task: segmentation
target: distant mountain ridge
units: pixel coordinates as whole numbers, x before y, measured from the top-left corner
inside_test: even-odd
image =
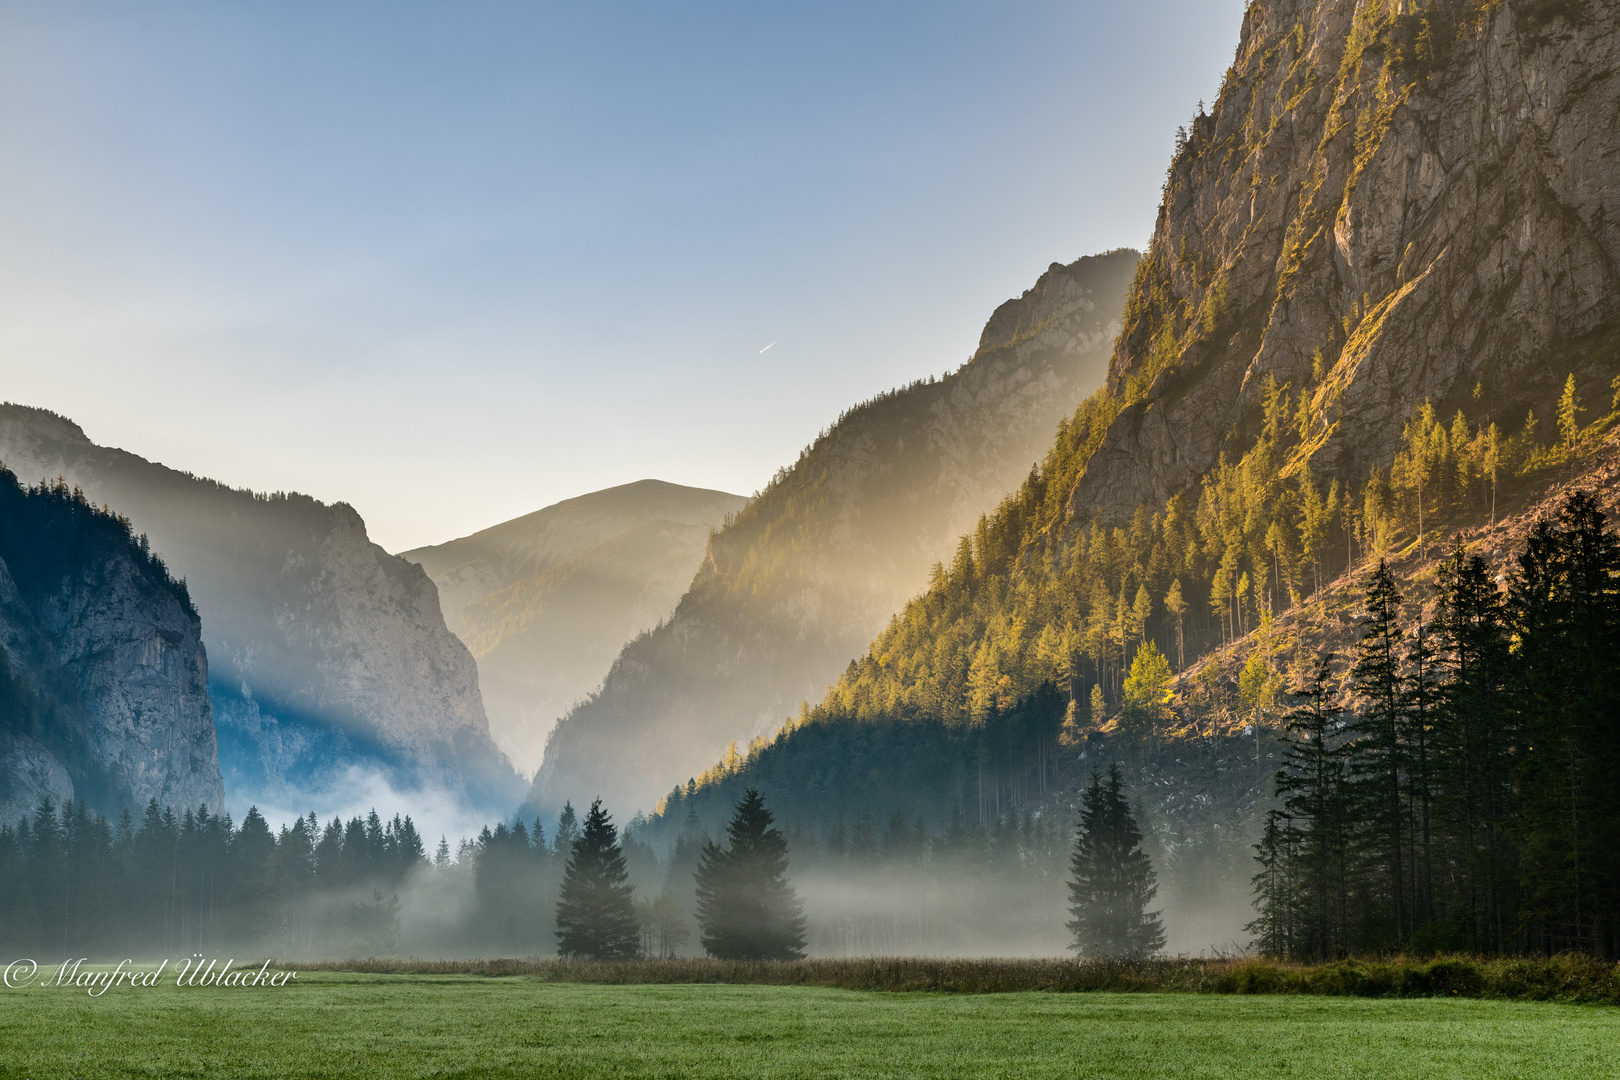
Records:
[[[599,685],[624,643],[670,616],[705,555],[709,535],[746,504],[746,497],[652,480],[644,480],[573,498],[454,541],[404,552],[401,557],[422,565],[437,585],[447,624],[468,645],[478,662],[480,683],[494,738],[522,770],[533,771],[540,763],[546,738],[557,718]]]
[[[1138,254],[1121,251],[1051,266],[1025,294],[996,308],[970,361],[945,379],[920,381],[848,411],[712,540],[700,573],[668,622],[625,646],[599,692],[570,712],[552,733],[526,807],[547,810],[601,794],[616,806],[649,808],[670,786],[702,771],[729,742],[765,735],[825,688],[909,597],[927,584],[930,565],[948,557],[957,537],[1022,479],[1049,443],[1053,429],[1102,379]]]
[[[303,801],[303,793],[342,783],[349,766],[380,771],[398,786],[437,785],[472,803],[495,807],[510,799],[519,779],[490,738],[471,655],[444,625],[434,587],[420,567],[389,554],[368,540],[362,519],[346,504],[328,506],[304,495],[242,492],[92,442],[76,424],[44,410],[9,404],[0,406],[0,459],[21,476],[62,478],[130,519],[191,588],[209,653],[208,681],[227,792],[234,799]]]

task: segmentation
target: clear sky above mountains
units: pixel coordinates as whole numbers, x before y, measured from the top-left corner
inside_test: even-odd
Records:
[[[647,476],[746,493],[760,486],[842,409],[885,388],[961,364],[993,306],[1029,286],[1048,263],[1147,240],[1177,126],[1214,95],[1238,39],[1240,0],[1037,3],[867,3],[841,4],[5,3],[0,12],[0,397],[53,409],[81,422],[92,439],[240,486],[295,489],[354,504],[390,550],[445,540],[576,494]]]

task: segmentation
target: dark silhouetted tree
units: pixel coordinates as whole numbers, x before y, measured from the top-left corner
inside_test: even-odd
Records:
[[[727,828],[727,849],[710,842],[704,846],[695,876],[697,887],[697,911],[704,949],[712,956],[723,959],[796,959],[803,955],[805,924],[801,902],[786,876],[788,857],[787,843],[758,791],[751,788],[744,793]]]
[[[603,960],[631,959],[638,954],[640,942],[639,927],[633,900],[633,887],[628,883],[625,862],[615,827],[597,799],[593,802],[578,838],[573,843],[565,870],[557,907],[557,946],[561,956]]]
[[[1156,875],[1148,855],[1140,849],[1142,837],[1125,797],[1123,782],[1117,764],[1110,764],[1106,779],[1096,771],[1083,795],[1078,836],[1071,862],[1070,909],[1073,918],[1067,925],[1075,937],[1072,948],[1086,956],[1146,956],[1161,950],[1165,940],[1159,913],[1145,910],[1157,892]]]

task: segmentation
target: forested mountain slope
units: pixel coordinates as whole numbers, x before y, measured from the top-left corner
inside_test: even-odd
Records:
[[[1023,477],[1049,441],[1054,424],[1099,383],[1137,254],[1123,251],[1052,266],[1024,296],[1001,305],[988,323],[974,357],[956,373],[887,394],[846,413],[711,541],[704,564],[669,622],[627,644],[598,693],[569,713],[552,734],[529,801],[537,809],[604,794],[614,806],[650,806],[658,794],[709,764],[731,739],[746,740],[772,731],[806,699],[814,699],[905,600],[926,584],[929,565],[948,552],[955,536]]]
[[[208,689],[218,733],[221,768],[232,799],[308,805],[303,792],[331,788],[353,767],[383,771],[400,785],[434,784],[491,807],[516,797],[522,783],[490,738],[471,654],[444,625],[434,587],[421,568],[371,544],[359,515],[346,504],[328,506],[304,495],[240,491],[91,442],[76,424],[42,409],[0,405],[0,459],[21,476],[64,478],[90,499],[128,517],[189,586],[201,616],[209,654]]]
[[[1282,693],[1309,671],[1317,650],[1353,640],[1368,573],[1384,558],[1411,572],[1400,585],[1422,601],[1432,597],[1434,565],[1459,530],[1499,564],[1560,482],[1613,486],[1613,470],[1599,468],[1620,361],[1620,227],[1611,210],[1620,194],[1619,12],[1596,4],[1260,0],[1248,9],[1236,58],[1211,113],[1197,117],[1172,162],[1152,246],[1137,272],[1106,386],[1067,420],[1040,468],[972,533],[821,701],[768,745],[732,755],[666,801],[656,828],[677,829],[689,810],[710,821],[741,787],[755,782],[814,830],[866,810],[914,807],[935,830],[948,812],[990,828],[1010,814],[1069,810],[1073,782],[1103,755],[1126,760],[1177,890],[1210,881],[1175,870],[1190,848],[1173,838],[1225,822],[1257,838],[1276,766]],[[1246,842],[1226,845],[1228,885],[1252,875]]]
[[[1043,466],[958,548],[956,559],[848,671],[826,705],[858,713],[903,707],[970,722],[1052,680],[1085,699],[1092,684],[1115,702],[1143,629],[1179,662],[1244,633],[1404,531],[1416,536],[1438,509],[1487,513],[1502,482],[1540,475],[1556,448],[1581,438],[1580,400],[1607,403],[1620,360],[1620,227],[1604,210],[1620,193],[1616,13],[1604,9],[1574,19],[1534,6],[1435,3],[1412,15],[1379,3],[1254,3],[1214,113],[1198,119],[1171,168],[1154,243],[1137,274],[1107,385],[1066,424]]]
[[[466,643],[478,662],[480,685],[494,738],[522,771],[532,772],[539,766],[546,738],[558,717],[599,685],[622,645],[671,614],[705,555],[709,535],[746,504],[744,497],[645,479],[571,499],[451,542],[401,553],[402,558],[421,564],[435,581],[448,627]]]
[[[48,798],[59,805],[75,800],[108,814],[155,799],[166,805],[220,811],[223,794],[206,683],[208,674],[199,620],[187,590],[131,531],[127,521],[93,507],[63,484],[24,490],[11,473],[0,468],[0,825],[11,826]]]

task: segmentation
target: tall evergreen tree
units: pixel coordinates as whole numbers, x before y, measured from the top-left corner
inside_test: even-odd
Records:
[[[1433,628],[1440,671],[1440,701],[1435,741],[1439,790],[1438,817],[1450,851],[1446,861],[1457,881],[1449,923],[1462,927],[1464,948],[1493,953],[1505,947],[1508,932],[1508,893],[1513,871],[1510,846],[1503,829],[1511,814],[1510,755],[1515,721],[1505,696],[1509,661],[1509,642],[1500,593],[1482,557],[1467,554],[1460,542],[1439,570],[1438,614]]]
[[[1083,794],[1078,834],[1071,862],[1070,909],[1073,919],[1066,924],[1075,937],[1072,948],[1086,956],[1144,956],[1160,951],[1165,943],[1160,913],[1145,910],[1157,892],[1156,875],[1148,855],[1141,850],[1142,835],[1124,795],[1124,784],[1117,764],[1110,764],[1106,780],[1094,770],[1089,786]]]
[[[1261,951],[1320,961],[1348,950],[1350,807],[1340,711],[1335,704],[1331,654],[1321,656],[1308,684],[1291,692],[1299,703],[1285,715],[1284,763],[1276,778],[1276,792],[1284,801],[1281,812],[1268,822],[1268,835],[1263,838],[1262,860],[1280,861],[1280,867],[1266,868],[1256,879],[1257,888],[1265,889],[1260,898],[1262,920],[1293,929],[1285,948],[1278,951],[1257,939]]]
[[[574,840],[563,878],[556,915],[558,950],[562,956],[602,960],[630,959],[637,955],[640,943],[639,927],[633,903],[633,887],[628,883],[625,862],[615,826],[598,799],[593,801],[578,839]]]
[[[1403,944],[1409,936],[1410,908],[1406,842],[1409,833],[1403,782],[1408,763],[1407,716],[1407,691],[1402,662],[1403,631],[1400,622],[1402,598],[1387,564],[1382,559],[1369,581],[1357,661],[1353,670],[1354,687],[1366,704],[1351,727],[1357,737],[1351,749],[1351,767],[1362,794],[1362,819],[1370,833],[1369,846],[1388,875],[1390,912],[1396,944]]]
[[[1620,546],[1589,493],[1578,492],[1569,497],[1555,522],[1542,520],[1532,532],[1509,580],[1509,611],[1517,646],[1518,701],[1524,746],[1514,771],[1521,797],[1517,831],[1521,845],[1526,927],[1533,925],[1540,949],[1587,949],[1603,954],[1615,951],[1620,925],[1620,881],[1616,881],[1620,772],[1616,657],[1620,644]]]
[[[695,875],[698,917],[703,947],[712,956],[723,959],[796,959],[803,956],[806,924],[800,899],[786,877],[789,859],[786,838],[774,824],[774,818],[757,789],[748,788],[744,793],[727,828],[727,847],[722,849],[711,841],[704,844]]]

